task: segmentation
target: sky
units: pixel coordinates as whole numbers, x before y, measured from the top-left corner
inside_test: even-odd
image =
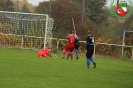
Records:
[[[28,2],[34,5],[39,5],[39,2],[48,1],[46,0],[27,0]]]
[[[49,0],[27,0],[28,2],[34,5],[39,5],[39,2],[47,1]],[[107,0],[107,6],[110,6],[110,2],[113,0]],[[119,0],[120,1],[126,1],[128,3],[129,0]],[[115,4],[117,1],[117,0],[114,0],[114,1]],[[133,3],[133,0],[131,0],[132,1]]]

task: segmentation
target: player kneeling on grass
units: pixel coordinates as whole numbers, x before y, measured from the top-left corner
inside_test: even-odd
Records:
[[[50,53],[52,49],[51,48],[48,48],[44,49],[38,51],[38,56],[41,57],[47,58],[50,57],[57,58],[57,56],[55,54],[51,55]]]

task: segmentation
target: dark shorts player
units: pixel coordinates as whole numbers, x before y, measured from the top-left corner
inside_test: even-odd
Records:
[[[88,32],[88,35],[86,39],[86,51],[85,49],[87,60],[86,59],[87,68],[91,67],[90,66],[90,60],[93,64],[95,69],[96,65],[96,64],[93,58],[92,58],[94,51],[94,38],[91,34],[91,32]]]

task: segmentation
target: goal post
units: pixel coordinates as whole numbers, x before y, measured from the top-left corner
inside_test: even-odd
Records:
[[[133,33],[133,31],[126,31],[124,30],[124,32],[123,32],[123,40],[122,40],[122,45],[123,45],[123,47],[122,47],[122,57],[124,53],[124,46],[125,46],[125,41],[124,40],[125,40],[125,35],[126,33]],[[132,49],[132,52],[133,52],[133,49]],[[133,56],[132,56],[133,57]],[[133,59],[133,58],[132,59]]]
[[[4,11],[0,11],[0,46],[16,47],[25,48],[40,49],[48,47],[52,45],[50,38],[52,37],[52,33],[53,25],[54,20],[51,18],[46,14],[40,14],[30,13],[14,12]]]

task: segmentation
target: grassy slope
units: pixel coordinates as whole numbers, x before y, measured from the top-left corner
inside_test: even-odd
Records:
[[[71,60],[60,59],[61,55],[62,54],[57,53],[58,58],[55,59],[51,58],[41,58],[37,57],[37,51],[29,50],[16,49],[12,49],[0,47],[0,88],[133,88],[133,62],[115,59],[99,58],[95,58],[96,63],[97,61],[97,65],[96,69],[93,69],[92,63],[90,69],[86,69],[86,60],[84,56],[80,56],[80,59],[71,61]]]

